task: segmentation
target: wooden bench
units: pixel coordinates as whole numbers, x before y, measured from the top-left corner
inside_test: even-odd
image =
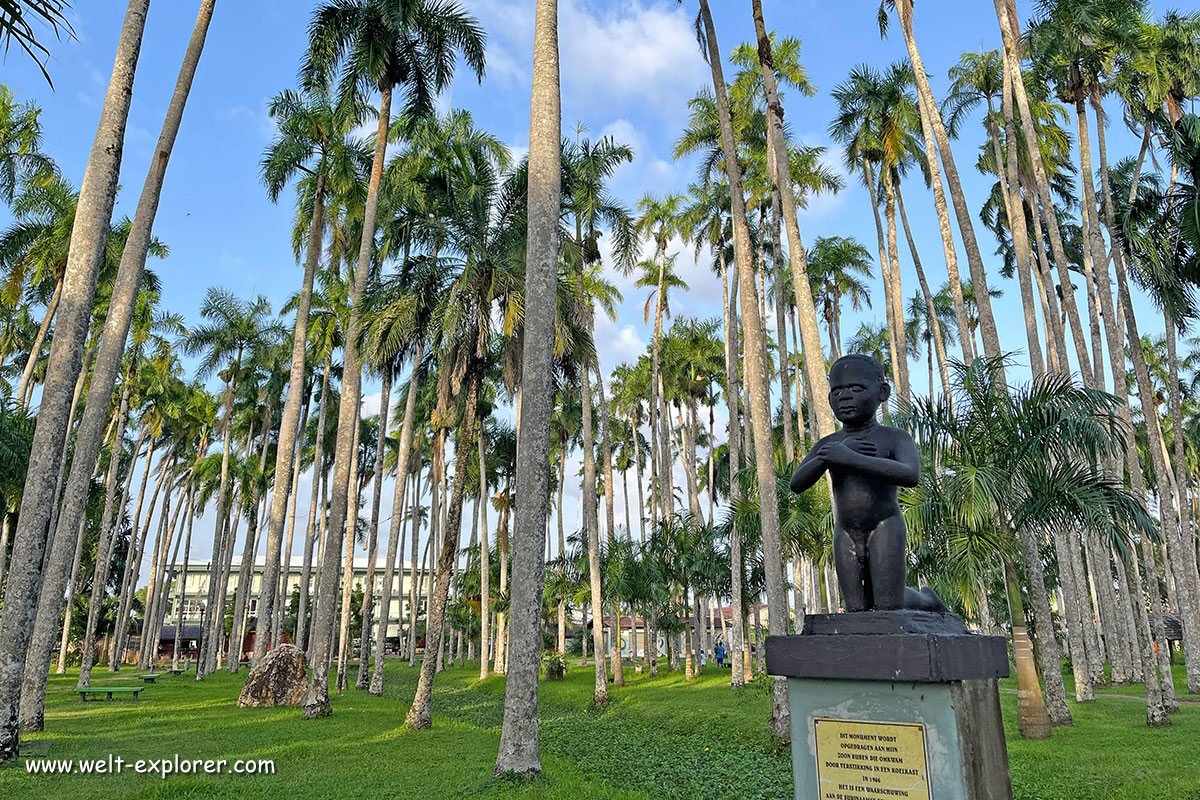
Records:
[[[139,676],[145,684],[152,684],[156,682],[157,677],[159,677],[160,673],[150,673],[148,674],[143,674]]]
[[[81,702],[87,702],[91,700],[103,700],[112,701],[114,694],[131,694],[134,700],[138,700],[140,692],[146,687],[143,686],[102,686],[98,687],[77,688],[73,691],[80,696]]]

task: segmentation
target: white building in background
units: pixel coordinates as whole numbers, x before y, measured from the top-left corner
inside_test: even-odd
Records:
[[[183,621],[185,626],[200,624],[204,605],[207,601],[210,572],[210,560],[189,561],[186,575],[180,581],[178,575],[171,582],[167,599],[164,625],[174,626],[178,619],[179,602],[183,602]],[[388,611],[390,625],[397,625],[409,616],[409,595],[414,570],[411,564],[406,563],[393,576],[391,602]],[[254,562],[248,613],[250,617],[256,617],[266,559],[260,558]],[[298,589],[303,578],[303,565],[296,563],[295,558],[288,571],[284,602],[290,605],[292,594]],[[368,559],[356,557],[353,564],[352,587],[365,587]],[[386,566],[385,559],[379,558],[373,578],[377,603],[382,594]],[[234,557],[230,571],[227,596],[232,600],[239,578],[240,558]],[[314,562],[309,597],[313,603],[312,591],[315,586],[317,566]],[[380,612],[377,606],[373,614],[377,620]],[[418,596],[424,587],[418,584]],[[395,627],[393,635],[398,635],[399,628]],[[418,571],[423,580],[426,573]]]

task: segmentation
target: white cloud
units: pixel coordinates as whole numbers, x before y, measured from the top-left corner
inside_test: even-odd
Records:
[[[265,142],[272,138],[276,130],[275,123],[266,111],[270,99],[264,97],[255,109],[240,103],[218,109],[216,116],[222,122],[250,129]]]
[[[585,0],[564,0],[560,3],[559,32],[563,97],[580,96],[597,100],[636,99],[665,113],[674,113],[695,90],[696,76],[706,74],[687,13],[675,3],[645,3],[640,0],[629,0],[617,3],[596,3]],[[469,0],[466,7],[478,16],[489,35],[487,46],[487,67],[489,76],[505,86],[529,84],[534,26],[534,5],[526,0]]]

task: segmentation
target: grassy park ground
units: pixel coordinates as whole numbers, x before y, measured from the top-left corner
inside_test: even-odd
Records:
[[[711,669],[691,684],[674,672],[652,679],[627,671],[628,683],[603,711],[590,708],[592,670],[572,665],[564,682],[542,684],[542,749],[545,780],[517,785],[491,778],[502,718],[503,678],[477,681],[477,668],[452,669],[438,678],[434,693],[434,730],[413,734],[402,727],[415,684],[417,670],[389,663],[389,689],[381,699],[353,689],[335,701],[335,715],[322,721],[303,721],[297,709],[237,709],[235,699],[244,678],[221,671],[199,684],[190,676],[163,676],[136,701],[81,704],[72,693],[76,676],[50,676],[45,732],[27,737],[28,749],[52,759],[142,758],[273,759],[275,774],[160,776],[127,772],[117,775],[29,775],[24,761],[0,771],[0,799],[59,797],[75,800],[133,798],[393,797],[586,799],[685,798],[791,798],[791,783],[788,751],[768,738],[765,723],[770,700],[761,683],[735,695],[727,687],[728,674]],[[1072,704],[1076,725],[1056,730],[1051,741],[1020,741],[1015,732],[1015,698],[1010,681],[1002,697],[1016,797],[1025,800],[1200,800],[1200,704],[1185,704],[1169,729],[1149,730],[1143,725],[1144,705],[1113,693],[1083,706]],[[136,673],[98,673],[92,685],[137,683]]]

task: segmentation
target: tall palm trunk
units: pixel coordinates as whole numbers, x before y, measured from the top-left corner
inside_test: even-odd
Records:
[[[318,173],[314,189],[312,217],[306,250],[305,267],[297,305],[287,394],[282,415],[274,469],[275,481],[271,501],[262,589],[258,607],[258,620],[253,657],[255,662],[262,657],[270,640],[276,600],[276,588],[279,581],[280,552],[289,496],[294,490],[289,484],[295,440],[300,433],[297,423],[304,394],[305,348],[314,277],[320,261],[324,223],[324,199],[326,174],[323,170]],[[281,596],[277,602],[285,602]]]
[[[96,281],[103,255],[114,203],[133,82],[149,0],[130,0],[119,40],[115,62],[77,204],[57,318],[56,332],[53,338],[12,549],[3,613],[0,617],[0,765],[18,757],[18,709],[26,655],[42,581],[42,567],[47,545],[46,526],[55,506],[52,494],[58,479],[58,467],[66,439],[68,410],[90,321]]]
[[[391,365],[385,365],[383,375],[377,437],[378,453],[373,479],[371,519],[368,542],[368,560],[362,604],[360,610],[362,619],[360,632],[359,661],[356,688],[363,690],[368,689],[371,619],[374,608],[374,581],[378,542],[379,512],[382,492],[383,464],[382,454],[385,450],[392,378]],[[381,617],[386,632],[386,621],[390,605],[385,603],[381,608]],[[390,569],[385,567],[389,584],[386,591],[390,598]],[[404,485],[404,476],[397,472],[397,485]],[[401,509],[396,506],[393,513],[399,513]],[[389,568],[392,559],[388,559]]]
[[[477,432],[477,454],[480,479],[479,504],[479,530],[481,594],[480,619],[480,640],[479,679],[483,680],[489,677],[489,659],[490,587],[489,541],[488,534],[487,509],[486,432],[486,420],[481,420]]]
[[[900,307],[893,309],[890,319],[896,330],[893,338],[896,342],[899,360],[893,363],[893,371],[897,386],[897,402],[906,402],[910,397],[908,373],[908,348],[902,304],[903,300],[903,293],[901,288],[896,215],[895,182],[893,176],[889,176],[885,182],[885,217],[887,229],[887,249],[889,261],[891,262],[890,277],[892,288],[890,295]]]
[[[735,256],[743,298],[742,317],[745,336],[745,364],[749,412],[753,429],[758,486],[775,487],[774,460],[771,445],[771,417],[764,337],[752,271],[751,245],[730,109],[715,28],[707,0],[700,0],[700,9],[719,115],[722,145],[730,187]],[[809,387],[818,395],[826,393],[828,384],[824,368],[815,312],[796,221],[796,210],[789,180],[779,180],[791,252]],[[787,621],[786,589],[784,584],[778,500],[773,491],[759,492],[766,580],[770,602],[769,626],[772,634],[786,634]],[[765,31],[759,35],[760,62],[767,55],[764,77],[768,77],[768,102],[774,110],[770,133],[775,139],[780,175],[789,175],[779,124],[782,112],[774,93],[774,81],[769,59],[769,40],[764,52]],[[776,679],[770,728],[780,738],[790,738],[790,716],[784,680]],[[818,436],[824,436],[834,432],[830,411],[818,412]],[[756,29],[761,19],[761,9],[756,9]]]
[[[113,438],[104,507],[98,536],[91,594],[80,658],[80,671],[76,688],[87,688],[90,684],[90,674],[94,658],[96,628],[100,606],[104,597],[110,563],[113,536],[112,523],[116,486],[124,440],[124,434],[129,416],[132,364],[124,377],[118,414],[118,422]],[[138,453],[147,430],[144,425],[133,450],[121,499],[121,507],[124,508]],[[3,579],[3,570],[0,564],[0,583]],[[4,549],[0,545],[0,559]]]
[[[33,374],[41,353],[44,342],[56,313],[62,296],[63,282],[60,278],[56,283],[42,321],[31,344],[29,355],[17,387],[15,394],[18,400],[18,408],[23,409],[27,408],[32,397],[33,379]]]
[[[512,656],[505,691],[505,708],[495,774],[536,774],[541,772],[538,746],[537,685],[542,646],[540,626],[544,567],[542,542],[545,535],[546,504],[540,500],[548,496],[549,429],[553,402],[552,348],[554,332],[560,198],[561,103],[559,94],[558,0],[537,0],[531,109],[525,296],[526,312],[523,352],[522,388],[517,455],[518,496],[538,499],[517,505],[512,602]]]
[[[418,339],[412,361],[412,367],[408,383],[406,404],[398,450],[398,458],[385,575],[381,599],[381,608],[374,660],[369,686],[370,694],[382,695],[385,658],[384,654],[389,622],[394,572],[403,520],[402,515],[413,447],[412,445],[418,377],[424,350],[422,340]],[[381,411],[390,401],[388,395],[384,393]],[[401,570],[401,588],[403,588],[403,570]],[[413,511],[415,517],[417,508],[414,500]],[[416,544],[414,532],[414,552]],[[412,574],[414,584],[416,575]]]
[[[351,495],[348,501],[348,510],[345,526],[344,555],[342,561],[342,577],[340,583],[341,594],[336,677],[336,689],[339,694],[343,693],[347,684],[348,660],[351,643],[350,621],[354,571],[353,570],[354,548],[356,541],[358,512],[361,495],[358,476],[359,470],[359,462],[358,453],[361,433],[360,410],[356,408],[352,421],[356,429],[352,439],[350,468],[348,485]]]
[[[986,123],[997,173],[1000,178],[1003,205],[1012,237],[1016,260],[1016,268],[1025,320],[1027,349],[1032,373],[1036,377],[1044,373],[1044,367],[1036,317],[1035,302],[1028,267],[1032,262],[1032,252],[1029,245],[1022,204],[1016,179],[1015,138],[1006,139],[1014,157],[1006,161],[1002,148],[999,126],[994,117],[994,110],[989,97]],[[1004,90],[1003,104],[1010,105],[1011,82],[1007,72],[1002,70]]]
[[[214,617],[220,617],[218,604],[223,605],[225,586],[220,584],[221,566],[225,549],[232,546],[232,542],[224,542],[228,510],[229,473],[232,439],[232,416],[237,367],[231,364],[230,371],[231,378],[226,387],[224,427],[221,474],[214,525],[213,546],[207,600],[202,618],[201,640],[195,679],[200,681],[210,672],[215,661],[215,652],[220,648],[221,638],[220,633],[221,625],[214,624]],[[241,353],[239,348],[236,364],[240,361]]]
[[[598,361],[592,363],[595,371],[599,398],[602,457],[602,467],[605,483],[604,488],[606,515],[606,528],[610,538],[615,537],[614,483],[613,479],[612,446],[610,431],[610,416],[604,388],[604,381]]]
[[[1051,248],[1058,270],[1059,286],[1072,331],[1072,337],[1081,373],[1089,386],[1094,375],[1074,293],[1066,256],[1039,145],[1021,70],[1016,43],[1019,38],[1019,25],[1014,12],[1007,7],[1010,0],[994,0],[999,26],[1002,34],[1004,67],[1007,71],[1020,116],[1026,152],[1034,171],[1035,183]],[[1038,218],[1037,204],[1031,200],[1030,205]],[[1064,351],[1061,364],[1065,369],[1066,355]],[[976,286],[977,295],[981,287]]]
[[[900,362],[900,350],[897,344],[896,333],[898,327],[894,322],[896,299],[892,297],[891,261],[888,255],[883,225],[879,213],[879,202],[875,176],[870,157],[862,156],[863,179],[868,193],[877,235],[877,249],[885,295],[885,304],[888,322],[887,329],[889,351],[893,365]]]
[[[730,506],[735,507],[740,497],[740,484],[737,476],[741,468],[739,410],[739,375],[737,353],[737,312],[735,295],[728,290],[727,268],[722,245],[719,253],[724,301],[723,312],[725,331],[725,390],[728,413],[729,493]],[[745,674],[742,655],[744,649],[743,572],[742,538],[740,528],[736,524],[731,527],[730,540],[732,627],[730,647],[732,688],[739,689],[745,685]]]
[[[317,520],[318,506],[322,515],[324,514],[324,502],[318,503],[318,494],[324,472],[323,463],[324,458],[323,447],[328,395],[329,377],[332,365],[331,357],[327,357],[323,369],[322,385],[318,404],[316,438],[314,446],[312,489],[305,539],[297,612],[296,639],[298,646],[305,647],[307,639],[310,587],[312,583],[312,574],[314,541],[318,534]]]
[[[179,669],[180,646],[183,636],[183,626],[184,612],[186,605],[186,590],[190,553],[192,529],[195,516],[194,497],[195,487],[194,483],[188,487],[188,493],[186,502],[187,512],[187,518],[184,549],[184,558],[179,587],[179,594],[175,633],[175,640],[172,655],[172,669]]]
[[[406,646],[407,656],[410,668],[415,664],[416,634],[418,611],[418,585],[422,579],[422,571],[418,569],[417,557],[420,526],[420,500],[421,496],[420,485],[420,469],[414,473],[414,496],[412,504],[412,524],[410,562],[412,570],[410,578],[409,597],[410,616]],[[432,487],[432,476],[429,481]]]
[[[581,386],[583,463],[583,523],[587,538],[589,570],[590,604],[597,611],[593,619],[593,644],[595,651],[593,705],[602,705],[608,703],[607,676],[604,653],[603,616],[603,600],[600,573],[600,548],[595,466],[590,370],[586,364],[579,372]],[[660,270],[655,322],[654,375],[658,375],[657,365],[658,347],[661,331],[664,297],[665,253]],[[585,298],[581,266],[575,274],[576,289]],[[592,315],[589,308],[585,308],[586,327],[591,330]]]
[[[936,356],[939,376],[944,393],[949,391],[950,383],[945,345],[945,339],[938,316],[934,299],[921,262],[909,224],[898,180],[895,186],[895,195],[900,218],[929,317],[929,327],[932,346],[931,350]],[[930,396],[933,396],[933,384],[930,380]]]
[[[784,263],[780,232],[782,203],[779,190],[775,188],[771,193],[772,203],[772,223],[771,230],[773,250],[772,256],[773,276],[775,291],[775,311],[779,372],[784,439],[785,456],[789,464],[795,460],[795,436],[790,398],[789,359],[784,292]],[[774,141],[768,139],[768,150]]]
[[[147,540],[155,507],[164,482],[173,470],[174,456],[168,465],[163,459],[159,461],[160,475],[153,491],[144,524],[140,526],[141,533],[138,537],[139,519],[135,516],[126,553],[126,562],[120,590],[109,659],[109,669],[114,672],[119,670],[123,660],[125,643],[130,612],[140,568],[141,557]],[[147,459],[146,470],[151,465]]]
[[[1017,708],[1019,733],[1024,739],[1046,739],[1051,737],[1051,725],[1040,686],[1020,592],[1020,586],[1016,571],[1006,559],[1003,565],[1012,632],[1014,660],[1017,674],[1018,694]]]
[[[290,581],[293,545],[298,497],[298,488],[302,470],[301,455],[303,440],[302,432],[306,430],[309,416],[311,399],[311,385],[305,388],[302,410],[293,445],[291,484],[288,500],[286,537],[283,548],[283,560],[278,581],[276,598],[272,605],[272,616],[269,647],[276,647],[282,642],[284,610],[289,598],[288,585]]]
[[[235,675],[240,667],[245,631],[245,617],[249,608],[249,596],[252,592],[254,564],[257,551],[260,514],[259,509],[259,491],[255,489],[251,502],[251,515],[240,565],[235,597],[233,622],[228,653],[227,671]],[[260,474],[264,473],[270,435],[273,406],[267,405],[264,411],[260,435],[260,445],[258,468]],[[260,592],[268,591],[268,584],[264,577]],[[258,609],[259,619],[266,612],[260,605]],[[287,480],[285,471],[283,481]],[[274,580],[269,585],[274,587]]]
[[[345,524],[351,486],[349,482],[351,463],[358,461],[351,442],[358,428],[357,419],[361,386],[361,360],[357,342],[360,325],[362,299],[372,261],[380,186],[391,119],[392,86],[382,86],[378,126],[363,218],[363,230],[350,297],[350,314],[346,331],[342,391],[339,414],[328,531],[322,570],[333,577],[339,552],[336,546]],[[332,711],[329,704],[327,661],[331,646],[336,580],[332,578],[322,583],[317,599],[314,623],[314,667],[304,705],[306,718],[311,719],[327,716]]]
[[[442,643],[445,632],[445,613],[454,561],[458,550],[465,485],[472,449],[469,445],[469,434],[474,430],[479,381],[477,363],[467,366],[466,401],[459,430],[467,434],[456,445],[454,478],[448,501],[448,518],[442,534],[436,569],[436,580],[427,615],[426,654],[422,661],[420,676],[412,705],[406,716],[406,726],[415,731],[430,727],[433,681],[439,659],[436,652]],[[541,555],[541,543],[538,542],[538,554]],[[548,421],[546,438],[548,442]],[[540,646],[538,656],[540,662]]]
[[[791,179],[790,161],[783,130],[784,111],[777,90],[771,45],[763,17],[761,0],[752,0],[758,55],[763,75],[768,110],[768,134],[773,158],[768,158],[768,172],[779,193],[790,254],[792,278],[802,340],[800,346],[804,355],[806,378],[815,397],[824,397],[828,392],[828,378],[826,374],[817,316],[809,279],[806,253],[798,226],[797,208]],[[817,438],[832,434],[836,429],[831,409],[823,404],[816,404]],[[740,195],[732,202],[743,206],[740,184],[735,191],[732,175],[730,179],[731,194]],[[753,292],[742,286],[745,297],[743,308],[749,307]],[[735,253],[737,249],[737,226],[741,223],[735,209],[733,219],[735,230]],[[762,390],[765,409],[770,410],[767,383]],[[709,44],[716,45],[716,32],[710,25],[708,30]],[[717,89],[719,108],[725,89],[723,82]],[[719,64],[713,64],[714,83],[722,71]],[[709,15],[708,2],[701,3],[701,15]],[[766,451],[770,455],[769,439],[760,437]],[[769,415],[764,422],[769,433],[771,423]],[[744,255],[738,254],[739,271]],[[773,480],[763,481],[763,485],[773,485]],[[782,566],[777,579],[782,583]],[[710,51],[710,57],[717,52],[714,46]],[[751,394],[759,393],[756,385]]]
[[[992,311],[986,273],[974,231],[972,216],[959,176],[949,139],[937,102],[930,87],[928,79],[915,39],[913,28],[913,0],[897,0],[896,7],[910,61],[913,68],[922,118],[922,127],[926,134],[926,147],[936,194],[941,186],[941,179],[936,173],[937,152],[939,152],[956,218],[966,254],[973,286],[984,351],[990,359],[1001,357],[998,332]],[[929,134],[936,140],[937,151],[930,146]],[[957,285],[957,277],[951,276],[952,287]]]

